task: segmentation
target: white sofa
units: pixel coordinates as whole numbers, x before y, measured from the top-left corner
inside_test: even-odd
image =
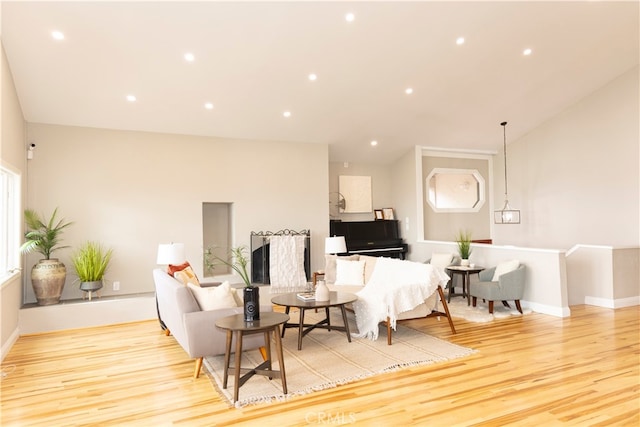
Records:
[[[215,326],[215,321],[222,317],[243,313],[244,307],[223,308],[207,311],[202,311],[192,292],[189,288],[163,270],[158,268],[153,270],[159,317],[166,327],[165,334],[172,335],[190,357],[195,359],[194,379],[198,377],[202,366],[203,357],[224,354],[226,349],[226,332],[219,329]],[[265,343],[263,334],[247,335],[243,340],[243,349],[248,350],[262,347]],[[272,311],[272,305],[264,305],[261,298],[260,311]],[[231,348],[236,348],[234,343]]]
[[[375,268],[376,263],[379,258],[370,256],[362,255],[340,256],[326,255],[325,271],[314,274],[314,281],[324,279],[330,290],[343,292],[356,293],[364,289],[370,278]],[[397,316],[396,320],[404,320],[411,319],[443,316],[447,318],[453,335],[456,333],[444,294],[442,287],[438,285],[436,291],[432,294],[421,304],[410,310],[401,312]],[[338,259],[356,261],[364,261],[364,268],[363,285],[336,284],[337,274],[337,270],[336,263]],[[387,343],[391,346],[392,336],[392,323],[388,316],[384,322],[387,330]],[[436,310],[438,297],[443,305],[444,312],[440,312]]]

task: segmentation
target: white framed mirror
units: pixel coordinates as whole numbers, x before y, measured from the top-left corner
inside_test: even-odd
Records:
[[[436,212],[477,212],[481,209],[485,202],[485,181],[481,174],[475,169],[434,168],[426,178],[425,183],[426,199],[431,208]]]

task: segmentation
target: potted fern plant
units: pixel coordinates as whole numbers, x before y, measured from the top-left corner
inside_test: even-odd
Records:
[[[471,246],[471,232],[465,231],[460,230],[456,235],[455,239],[461,259],[461,266],[469,266],[469,257],[472,251]]]
[[[66,266],[59,259],[50,257],[54,251],[68,247],[59,245],[62,232],[73,222],[65,222],[63,218],[57,221],[57,207],[47,221],[40,214],[30,209],[24,210],[25,225],[26,223],[25,241],[20,248],[20,253],[27,254],[36,251],[44,256],[31,270],[31,282],[38,305],[49,305],[59,303],[66,279]]]
[[[80,290],[88,292],[90,301],[92,292],[99,290],[103,287],[103,279],[107,269],[113,253],[112,248],[106,249],[99,243],[88,241],[80,246],[72,255],[71,259],[77,276],[80,282]]]

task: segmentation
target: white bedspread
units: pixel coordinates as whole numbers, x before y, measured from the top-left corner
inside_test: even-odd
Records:
[[[392,327],[395,331],[397,317],[400,313],[411,310],[421,304],[437,290],[438,285],[445,286],[449,278],[445,273],[429,264],[386,258],[378,258],[369,281],[363,289],[357,293],[358,299],[353,305],[359,332],[353,336],[364,337],[376,340],[379,332],[379,322],[386,321],[388,316]]]

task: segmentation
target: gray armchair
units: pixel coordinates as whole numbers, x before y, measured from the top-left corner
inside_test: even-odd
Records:
[[[494,301],[501,301],[506,307],[510,307],[507,301],[510,300],[514,301],[518,311],[522,313],[520,301],[524,293],[525,279],[525,265],[520,265],[517,269],[503,274],[499,276],[498,281],[492,281],[496,267],[483,270],[479,274],[479,281],[470,286],[470,294],[472,298],[472,305],[476,307],[477,298],[481,298],[488,301],[489,313],[493,313],[493,305]]]

